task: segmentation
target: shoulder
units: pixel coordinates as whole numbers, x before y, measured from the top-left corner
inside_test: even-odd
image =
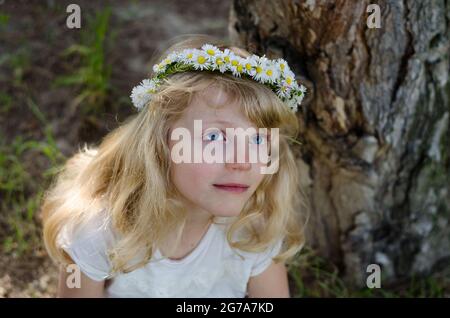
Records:
[[[113,231],[110,220],[105,209],[97,213],[81,224],[73,226],[69,225],[62,228],[58,238],[58,244],[72,259],[80,268],[80,270],[90,278],[97,281],[103,280],[109,277],[112,267],[108,255],[109,251],[113,246],[117,239],[117,234]]]
[[[266,270],[272,263],[273,258],[279,254],[282,248],[283,241],[284,240],[280,238],[271,243],[265,250],[261,252],[255,253],[253,260],[253,264],[250,276],[254,276],[258,275]]]

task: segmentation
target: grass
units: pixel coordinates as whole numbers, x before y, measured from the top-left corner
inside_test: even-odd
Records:
[[[29,72],[32,66],[30,52],[28,48],[24,44],[24,46],[12,52],[5,53],[0,56],[0,67],[4,66],[7,73],[12,72],[7,78],[0,75],[1,80],[7,80],[12,83],[14,88],[23,87],[24,85],[24,77],[27,72]],[[5,98],[0,98],[0,106],[5,101],[1,100]],[[0,93],[3,95],[6,93]]]
[[[109,20],[111,12],[110,8],[106,8],[98,13],[88,21],[87,28],[82,32],[81,43],[72,45],[63,52],[63,57],[67,58],[74,56],[80,58],[80,64],[78,69],[74,70],[72,74],[61,76],[56,79],[54,84],[65,86],[78,86],[81,90],[80,94],[73,101],[72,106],[76,107],[81,103],[86,102],[81,109],[87,113],[97,113],[103,109],[108,91],[110,90],[110,81],[111,67],[106,64],[105,59],[105,46],[108,34]]]
[[[11,110],[12,106],[12,97],[8,94],[4,92],[0,92],[0,114],[8,113]]]
[[[384,298],[413,297],[449,297],[450,291],[450,270],[439,274],[437,273],[428,277],[415,275],[402,283],[394,286],[383,283],[383,278],[382,276],[381,288],[353,288],[349,286],[340,277],[337,267],[319,256],[312,250],[305,248],[302,252],[297,255],[288,267],[289,277],[293,284],[293,288],[292,297],[301,298],[310,297],[363,298],[373,297]]]
[[[0,192],[2,216],[1,222],[7,228],[2,234],[3,241],[2,246],[4,252],[19,256],[32,251],[35,247],[40,245],[40,231],[36,214],[39,208],[44,190],[59,165],[64,161],[64,157],[59,150],[56,144],[49,124],[35,103],[29,99],[28,104],[30,110],[39,120],[43,124],[45,138],[41,141],[26,139],[22,136],[15,137],[11,143],[7,144],[4,137],[0,137]],[[43,169],[35,164],[39,158],[44,159],[49,168]]]
[[[6,26],[8,24],[10,17],[10,16],[4,13],[0,12],[0,27]]]

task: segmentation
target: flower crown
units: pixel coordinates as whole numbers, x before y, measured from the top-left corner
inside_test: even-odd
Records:
[[[152,79],[144,79],[138,86],[134,87],[130,96],[135,107],[140,110],[150,101],[165,77],[175,73],[198,70],[217,71],[229,73],[237,77],[246,76],[271,88],[284,103],[294,112],[296,112],[304,97],[307,88],[298,84],[293,73],[285,60],[281,59],[271,60],[263,56],[252,55],[246,58],[242,58],[228,49],[222,50],[215,46],[210,44],[205,44],[199,49],[186,49],[171,53],[162,61],[152,67],[155,75]]]

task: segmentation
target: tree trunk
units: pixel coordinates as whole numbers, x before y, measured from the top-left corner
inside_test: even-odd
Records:
[[[365,286],[367,265],[373,263],[381,265],[383,278],[390,283],[415,274],[428,274],[450,264],[450,234],[449,129],[450,97],[449,68],[450,0],[422,1],[345,1],[301,1],[287,0],[281,1],[235,0],[230,12],[230,34],[232,42],[260,55],[265,54],[270,58],[284,57],[310,90],[299,116],[302,128],[301,137],[303,144],[298,161],[301,168],[301,176],[311,208],[307,239],[307,244],[338,265],[344,279],[355,286]],[[377,3],[381,10],[381,28],[368,28],[366,7],[372,2]]]

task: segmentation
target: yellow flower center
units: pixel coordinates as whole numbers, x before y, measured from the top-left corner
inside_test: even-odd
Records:
[[[285,66],[284,64],[280,64],[280,69],[283,70],[284,70]]]
[[[197,59],[198,63],[203,64],[206,62],[206,58],[203,56],[199,56]]]
[[[246,67],[247,70],[251,70],[251,66],[252,67],[250,63],[246,63],[245,67]]]
[[[262,71],[262,68],[259,66],[256,67],[256,72],[259,73],[263,72]]]
[[[230,60],[228,56],[225,56],[224,59],[227,63],[230,63]]]
[[[269,70],[266,71],[266,73],[268,76],[272,76],[273,72],[273,71],[269,69]]]
[[[217,58],[216,60],[216,64],[218,65],[222,65],[223,64],[223,60],[221,58]]]
[[[292,78],[291,77],[287,77],[286,79],[286,83],[290,85],[292,84]]]
[[[238,61],[237,60],[233,60],[232,62],[231,60],[231,64],[234,66],[237,66],[238,65]]]
[[[172,61],[170,59],[166,59],[165,58],[164,63],[168,64]]]
[[[242,65],[239,64],[237,67],[238,72],[241,73],[243,69]]]
[[[213,55],[211,56],[215,55],[215,51],[213,49],[209,49],[206,51],[209,55]]]

